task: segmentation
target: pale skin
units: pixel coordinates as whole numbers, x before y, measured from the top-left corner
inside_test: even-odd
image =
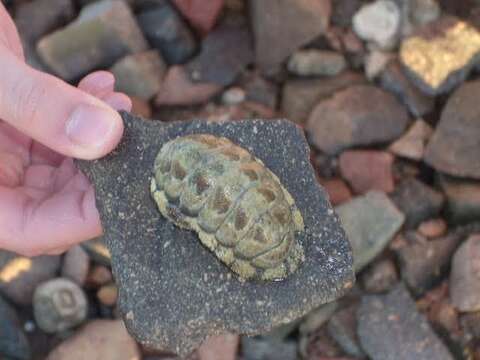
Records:
[[[131,110],[131,101],[126,95],[114,91],[114,76],[106,71],[95,72],[82,79],[76,88],[53,76],[34,70],[25,63],[22,47],[14,23],[0,2],[0,220],[0,248],[28,256],[62,253],[75,244],[102,235],[102,228],[94,199],[94,189],[85,176],[75,168],[72,158],[91,160],[102,157],[114,149],[122,136],[123,124],[116,110]]]

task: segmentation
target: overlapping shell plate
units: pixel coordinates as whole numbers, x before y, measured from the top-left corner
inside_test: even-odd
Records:
[[[278,179],[265,165],[246,150],[227,139],[206,134],[195,134],[176,138],[164,144],[157,155],[154,166],[154,175],[151,185],[151,192],[162,215],[179,227],[195,231],[203,245],[210,250],[242,280],[250,279],[267,281],[284,279],[298,268],[304,258],[303,248],[296,238],[296,233],[304,231],[303,219],[291,196]]]

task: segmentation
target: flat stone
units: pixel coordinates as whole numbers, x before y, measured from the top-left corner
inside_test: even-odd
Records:
[[[63,342],[51,351],[46,360],[82,360],[86,359],[97,360],[140,360],[142,357],[137,345],[127,332],[124,325],[121,320],[94,320],[89,323],[67,340]]]
[[[385,50],[389,50],[395,47],[398,38],[401,19],[401,12],[397,5],[394,1],[386,0],[377,0],[373,2],[362,6],[353,17],[352,22],[353,28],[356,34],[363,40],[373,42],[379,48]]]
[[[96,293],[98,299],[103,305],[108,306],[113,306],[116,304],[118,297],[118,289],[116,285],[114,284],[103,285]]]
[[[394,191],[394,183],[392,169],[394,158],[390,153],[382,151],[370,150],[351,150],[342,152],[339,158],[339,167],[343,178],[348,181],[354,191],[359,194],[365,193],[371,190],[378,190],[388,193]]]
[[[193,56],[197,48],[197,44],[192,32],[182,18],[172,6],[167,2],[163,2],[156,7],[142,11],[137,17],[139,25],[150,45],[159,51],[167,63],[172,64],[183,64]]]
[[[17,315],[13,307],[12,307],[0,296],[0,356],[3,360],[4,358],[18,360],[27,360],[31,359],[31,354],[30,345],[27,338],[22,329]]]
[[[189,22],[196,29],[202,34],[206,34],[213,28],[220,13],[224,5],[224,0],[211,0],[207,2],[200,0],[173,0],[173,2]]]
[[[329,196],[330,203],[334,206],[339,205],[351,199],[353,195],[352,192],[346,183],[346,182],[339,178],[335,178],[333,179],[319,179],[319,183],[324,187],[327,192]]]
[[[104,242],[103,238],[101,237],[99,238],[93,239],[82,243],[81,246],[86,250],[90,257],[93,261],[110,267],[111,260],[111,256],[109,251]]]
[[[434,98],[424,94],[416,87],[410,81],[403,72],[400,65],[397,61],[391,61],[382,73],[380,79],[381,86],[386,90],[394,94],[409,110],[414,117],[420,117],[429,113],[433,110],[435,104],[434,102]]]
[[[313,108],[321,101],[331,96],[335,93],[352,85],[362,84],[366,83],[366,79],[362,76],[354,72],[346,71],[332,78],[310,79],[288,79],[283,87],[281,108],[286,117],[290,120],[300,124],[304,124]]]
[[[159,92],[162,80],[167,70],[166,65],[161,57],[155,49],[148,51],[129,55],[119,60],[112,66],[110,70],[115,77],[115,90],[126,94],[130,96],[134,96],[147,101]]]
[[[120,58],[128,54],[146,50],[148,45],[128,5],[122,0],[103,0],[86,6],[82,9],[78,18],[67,26],[42,38],[37,45],[37,50],[43,62],[62,78],[69,81],[75,80],[88,73],[99,68],[107,68]]]
[[[341,53],[325,50],[308,49],[306,50],[300,50],[294,53],[290,58],[288,62],[288,70],[292,73],[301,76],[334,76],[346,69],[347,65],[345,58]]]
[[[363,273],[361,278],[363,286],[366,292],[373,293],[380,293],[389,291],[398,281],[398,276],[395,264],[392,260],[388,259],[383,259],[374,263],[367,269]]]
[[[40,283],[54,278],[60,267],[60,256],[40,256],[32,258],[25,257],[6,251],[0,251],[0,292],[15,303],[19,305],[31,305],[35,289]]]
[[[112,153],[103,159],[91,162],[78,162],[79,166],[96,186],[97,204],[105,230],[105,240],[112,254],[112,266],[119,290],[119,308],[130,332],[146,347],[173,351],[185,356],[209,336],[225,332],[251,335],[265,332],[276,326],[295,320],[321,304],[332,301],[346,292],[353,282],[352,261],[349,245],[337,217],[328,203],[325,193],[318,185],[309,161],[308,146],[300,130],[293,124],[283,120],[254,120],[218,123],[200,121],[163,123],[158,121],[145,121],[123,113],[125,134],[120,146]],[[175,137],[193,133],[207,133],[226,137],[255,154],[274,172],[292,195],[303,216],[307,231],[299,236],[300,243],[304,244],[306,259],[297,272],[283,281],[266,283],[241,282],[199,242],[196,234],[179,228],[161,216],[150,195],[150,183],[154,159],[162,144]]]
[[[451,302],[459,310],[465,312],[472,312],[480,310],[480,299],[479,295],[480,291],[480,233],[471,236],[465,241],[455,253],[452,262],[452,268],[449,285]]]
[[[478,100],[475,95],[480,89],[480,81],[471,81],[463,84],[449,99],[442,112],[440,120],[427,146],[424,159],[427,163],[439,171],[454,176],[480,179],[480,157],[476,155],[480,154],[480,123],[478,119],[480,115],[480,109],[478,105]]]
[[[435,95],[446,93],[464,81],[477,61],[480,53],[480,32],[472,26],[461,20],[448,16],[432,22],[421,28],[414,34],[402,42],[400,50],[400,60],[407,71],[406,73],[416,85],[426,94]]]
[[[242,337],[242,352],[245,360],[297,360],[297,344],[293,341],[274,341],[269,339]]]
[[[408,124],[408,115],[406,110],[394,96],[376,87],[368,85],[355,85],[347,88],[337,93],[332,97],[319,103],[312,112],[306,124],[306,129],[313,144],[319,149],[328,154],[335,154],[345,149],[355,146],[376,144],[391,141],[401,136]]]
[[[22,3],[16,8],[14,20],[18,31],[23,41],[33,44],[44,35],[69,22],[74,16],[74,5],[72,0],[36,0]]]
[[[255,41],[256,63],[264,73],[271,74],[278,72],[281,64],[297,49],[325,33],[329,25],[332,7],[330,0],[320,0],[316,1],[304,0],[265,0],[250,2],[250,12]]]
[[[399,285],[386,295],[367,296],[363,298],[357,315],[358,319],[358,333],[363,349],[372,360],[398,360],[402,359],[429,360],[434,359],[441,360],[454,359],[445,346],[430,327],[425,317],[417,312],[415,303],[403,285]]]
[[[480,217],[480,182],[478,181],[458,179],[446,176],[440,176],[438,182],[446,197],[446,207],[447,217],[450,222],[457,223],[467,223],[471,221],[478,220]]]
[[[433,133],[433,129],[426,122],[421,119],[417,119],[410,127],[400,138],[390,145],[389,150],[396,155],[413,160],[419,161],[423,159],[426,146],[430,138]]]
[[[346,354],[355,358],[364,358],[365,354],[361,348],[356,332],[357,324],[356,315],[357,309],[357,305],[353,304],[335,313],[329,321],[327,328],[329,334],[343,350]]]
[[[353,253],[355,271],[359,272],[379,254],[393,238],[396,233],[401,227],[404,221],[405,217],[395,206],[384,193],[376,191],[371,191],[365,195],[354,198],[348,202],[336,207],[336,211],[340,218],[352,247]]]
[[[222,86],[212,83],[198,83],[192,82],[183,66],[174,65],[169,68],[163,82],[160,90],[155,100],[155,104],[158,106],[168,106],[191,105],[201,104],[207,101],[222,90]]]
[[[224,86],[232,84],[239,75],[253,60],[254,56],[252,47],[250,34],[248,30],[245,26],[222,24],[213,31],[203,40],[201,50],[198,56],[185,65],[191,79],[195,82],[208,83],[212,83]]]
[[[406,216],[405,226],[408,228],[415,228],[423,221],[437,216],[443,208],[444,201],[444,197],[442,193],[437,191],[418,180],[414,178],[407,178],[398,184],[391,196],[392,200],[396,205]]]
[[[90,261],[89,257],[87,253],[80,245],[76,245],[67,251],[64,256],[62,265],[61,272],[62,277],[67,278],[82,286],[85,282],[89,272],[90,266]]]
[[[240,339],[238,335],[232,334],[222,334],[224,335],[215,336],[208,338],[200,347],[197,351],[198,356],[200,360],[236,360]]]

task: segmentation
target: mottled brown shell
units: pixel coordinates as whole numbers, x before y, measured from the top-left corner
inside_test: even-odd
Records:
[[[303,248],[295,238],[295,233],[304,230],[303,219],[291,196],[278,179],[265,165],[246,150],[236,145],[227,139],[206,134],[179,137],[164,144],[157,156],[154,167],[154,177],[151,184],[151,191],[161,213],[178,226],[197,232],[203,245],[209,249],[241,279],[268,280],[281,280],[295,271],[304,258]]]

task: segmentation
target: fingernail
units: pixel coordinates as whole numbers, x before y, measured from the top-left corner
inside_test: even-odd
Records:
[[[114,123],[111,112],[106,109],[92,105],[82,104],[74,109],[66,123],[66,134],[71,141],[77,145],[84,147],[99,147],[103,145],[112,131],[114,126]]]

